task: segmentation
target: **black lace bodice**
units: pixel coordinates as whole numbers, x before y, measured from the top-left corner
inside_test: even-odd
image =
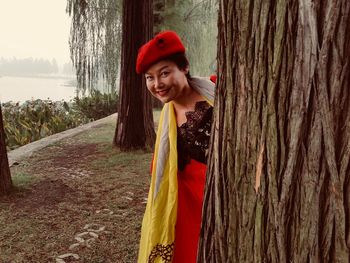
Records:
[[[206,153],[208,148],[210,136],[213,107],[209,105],[206,101],[198,101],[195,106],[195,110],[191,112],[186,112],[187,121],[178,128],[177,142],[178,152],[178,169],[183,170],[190,159],[194,159],[199,162],[206,164],[207,155]]]

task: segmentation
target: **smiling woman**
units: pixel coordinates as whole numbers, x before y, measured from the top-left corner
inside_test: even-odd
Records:
[[[161,61],[150,67],[145,75],[146,79],[146,83],[147,87],[151,94],[160,100],[164,103],[168,102],[175,99],[182,99],[178,96],[183,96],[187,93],[191,93],[192,90],[189,86],[186,76],[188,72],[188,68],[183,69],[178,67],[171,59],[167,60]]]
[[[189,63],[185,54],[185,48],[177,34],[172,31],[165,31],[160,33],[139,49],[136,71],[145,75],[147,88],[153,96],[165,103],[160,119],[152,168],[152,178],[145,215],[143,221],[139,254],[139,262],[155,262],[160,257],[166,262],[176,263],[183,262],[196,263],[197,248],[201,221],[201,215],[206,168],[206,155],[209,143],[214,92],[214,84],[209,80],[191,77],[189,73]]]

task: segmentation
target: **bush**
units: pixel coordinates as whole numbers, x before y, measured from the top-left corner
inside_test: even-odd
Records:
[[[118,100],[117,94],[103,94],[98,91],[93,91],[91,97],[75,98],[73,102],[63,102],[65,101],[54,102],[50,100],[35,100],[27,101],[23,104],[8,102],[2,104],[4,123],[5,137],[7,148],[10,150],[37,140],[53,134],[67,130],[89,122],[95,120],[105,117],[116,112]]]
[[[118,95],[115,93],[103,94],[99,91],[94,90],[96,91],[92,91],[90,96],[81,98],[75,96],[74,101],[73,108],[78,112],[87,118],[91,120],[96,120],[110,115],[117,112],[118,100]]]
[[[80,125],[89,121],[86,117],[76,112],[65,102],[53,102],[50,100],[41,100],[37,100],[27,101],[22,104],[10,102],[4,103],[2,105],[4,123],[5,137],[7,146],[9,149],[13,149],[39,139]]]

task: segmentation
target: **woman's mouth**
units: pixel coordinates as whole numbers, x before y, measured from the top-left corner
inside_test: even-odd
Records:
[[[157,94],[162,97],[166,95],[167,95],[168,91],[169,93],[170,87],[169,89],[161,90],[162,91],[157,91]]]

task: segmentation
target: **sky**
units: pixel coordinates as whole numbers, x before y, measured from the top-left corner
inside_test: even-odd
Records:
[[[69,44],[68,44],[71,19],[66,12],[66,0],[0,0],[0,57],[9,58],[15,57],[20,58],[42,58],[51,60],[55,58],[60,66],[70,61],[69,54]]]

